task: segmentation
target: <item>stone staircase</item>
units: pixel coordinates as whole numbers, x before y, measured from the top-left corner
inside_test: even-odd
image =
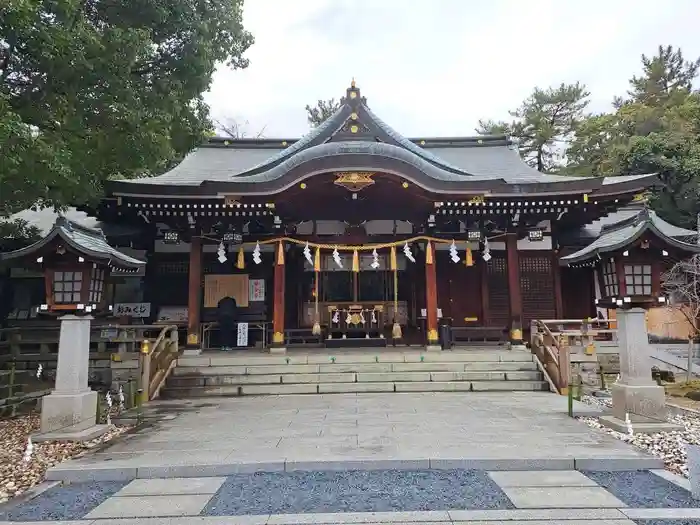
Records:
[[[256,352],[220,352],[180,357],[160,396],[165,399],[175,399],[220,396],[345,393],[388,392],[419,392],[540,391],[550,389],[529,352],[485,348],[483,349],[428,352],[418,350],[364,349],[341,351],[309,351],[284,355],[273,355]]]

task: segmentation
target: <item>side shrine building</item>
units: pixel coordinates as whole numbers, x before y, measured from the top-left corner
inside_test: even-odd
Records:
[[[532,319],[580,319],[597,316],[595,300],[603,295],[609,283],[600,262],[605,250],[645,242],[639,284],[645,286],[645,276],[670,263],[670,256],[682,257],[694,232],[669,225],[643,206],[643,193],[658,182],[654,175],[584,178],[542,174],[521,161],[516,146],[505,136],[406,139],[380,119],[371,109],[353,81],[339,108],[331,117],[301,139],[210,139],[170,171],[157,177],[111,182],[98,209],[88,211],[97,218],[111,245],[148,263],[143,271],[130,275],[112,274],[106,297],[114,307],[113,316],[137,322],[179,324],[187,331],[187,345],[206,349],[223,345],[217,326],[222,298],[235,299],[234,318],[248,327],[243,344],[277,348],[308,344],[355,347],[394,344],[439,345],[441,325],[452,326],[451,337],[458,341],[522,341]],[[643,235],[654,235],[652,244]]]

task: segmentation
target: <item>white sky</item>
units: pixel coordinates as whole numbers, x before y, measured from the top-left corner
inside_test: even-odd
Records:
[[[232,118],[244,124],[248,135],[264,130],[263,137],[298,137],[309,130],[304,107],[320,99],[341,98],[353,77],[372,110],[397,131],[408,137],[473,135],[479,118],[504,119],[534,88],[581,80],[592,91],[591,110],[607,110],[614,95],[625,94],[628,79],[640,70],[641,53],[654,54],[658,44],[680,46],[689,60],[700,56],[700,0],[358,0],[245,0],[244,24],[257,40],[246,54],[251,64],[246,70],[232,71],[222,66],[215,75],[211,90],[206,96],[215,119]]]

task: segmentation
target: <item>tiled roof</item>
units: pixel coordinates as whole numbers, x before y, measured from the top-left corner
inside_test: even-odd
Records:
[[[118,268],[140,268],[147,263],[129,256],[110,246],[101,230],[89,228],[70,221],[61,215],[56,221],[53,227],[45,237],[30,246],[15,251],[2,254],[2,260],[15,259],[30,256],[47,245],[57,237],[59,237],[74,250],[88,258],[102,261]]]
[[[700,252],[700,246],[690,241],[697,236],[696,232],[675,226],[663,220],[652,210],[645,208],[626,208],[616,214],[620,220],[618,222],[603,224],[600,229],[600,236],[584,248],[561,259],[563,263],[569,264],[584,261],[596,257],[600,254],[618,250],[634,242],[646,231],[650,231],[670,245],[689,252]]]

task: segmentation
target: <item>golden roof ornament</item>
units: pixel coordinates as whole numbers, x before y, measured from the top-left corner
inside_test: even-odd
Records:
[[[355,79],[356,78],[352,77],[351,84],[351,88],[354,89],[356,88],[356,84]]]

